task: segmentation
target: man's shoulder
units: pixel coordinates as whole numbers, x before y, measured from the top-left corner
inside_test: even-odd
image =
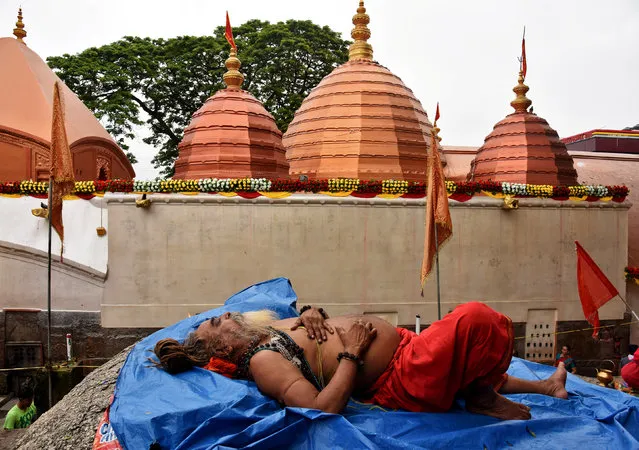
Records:
[[[24,413],[18,406],[16,403],[9,411],[8,410],[7,417],[10,416],[20,415],[20,414]]]

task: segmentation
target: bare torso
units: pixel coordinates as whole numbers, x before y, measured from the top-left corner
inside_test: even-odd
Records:
[[[377,330],[377,336],[363,356],[364,366],[358,372],[355,385],[356,389],[354,394],[362,393],[369,389],[384,371],[390,362],[400,341],[400,337],[394,327],[386,321],[375,316],[369,316],[353,315],[327,319],[328,324],[348,329],[356,319],[362,319],[372,323]],[[337,333],[333,334],[327,333],[328,340],[319,344],[314,339],[310,339],[305,329],[290,330],[297,319],[286,319],[272,323],[273,327],[286,332],[304,351],[305,356],[315,374],[319,379],[320,367],[318,357],[321,352],[321,370],[325,384],[329,383],[339,364],[337,357],[339,353],[344,351],[344,347]]]

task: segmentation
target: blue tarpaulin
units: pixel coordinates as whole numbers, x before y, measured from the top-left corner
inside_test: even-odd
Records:
[[[490,450],[508,448],[545,449],[558,448],[639,449],[639,399],[617,391],[592,385],[572,375],[568,376],[567,389],[570,395],[568,401],[535,394],[520,394],[507,397],[531,407],[532,421],[503,421],[466,412],[458,404],[448,413],[415,413],[392,411],[351,401],[342,416],[301,408],[281,408],[277,402],[260,394],[255,384],[247,381],[232,380],[200,368],[177,375],[172,375],[151,366],[147,359],[157,340],[168,337],[181,340],[204,320],[227,311],[246,311],[272,308],[282,319],[295,316],[296,296],[288,280],[279,278],[255,285],[231,297],[224,306],[189,318],[157,332],[138,343],[127,358],[118,379],[110,415],[112,425],[122,445],[129,450],[147,449],[155,442],[163,449],[226,449],[245,448],[347,449],[375,448],[386,449],[443,448]],[[548,378],[554,368],[514,358],[508,373],[521,378],[533,380]]]

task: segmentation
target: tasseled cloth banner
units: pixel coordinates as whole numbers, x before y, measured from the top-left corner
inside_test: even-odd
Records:
[[[65,127],[65,116],[64,101],[60,91],[60,82],[56,82],[54,87],[52,121],[51,142],[51,162],[50,175],[53,187],[52,192],[50,210],[50,218],[52,226],[58,234],[62,243],[61,252],[61,261],[64,245],[64,230],[62,216],[62,211],[63,197],[74,191],[75,183],[73,169],[73,162]]]

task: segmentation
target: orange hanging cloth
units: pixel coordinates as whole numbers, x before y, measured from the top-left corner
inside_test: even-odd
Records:
[[[75,183],[73,169],[73,161],[66,132],[65,121],[65,110],[64,101],[61,91],[61,82],[56,82],[54,86],[53,101],[52,123],[50,157],[50,178],[52,182],[53,190],[49,207],[49,215],[52,226],[58,234],[62,243],[61,252],[61,262],[64,246],[64,231],[62,215],[63,197],[74,191]]]
[[[425,235],[424,254],[421,272],[421,285],[423,290],[425,282],[433,267],[433,261],[437,252],[442,246],[452,235],[452,223],[448,203],[448,199],[443,170],[438,148],[438,137],[433,130],[431,149],[428,159],[428,167],[427,174],[428,180],[426,202]],[[439,106],[438,104],[435,123],[439,116]],[[435,227],[437,227],[437,244],[435,237]]]

